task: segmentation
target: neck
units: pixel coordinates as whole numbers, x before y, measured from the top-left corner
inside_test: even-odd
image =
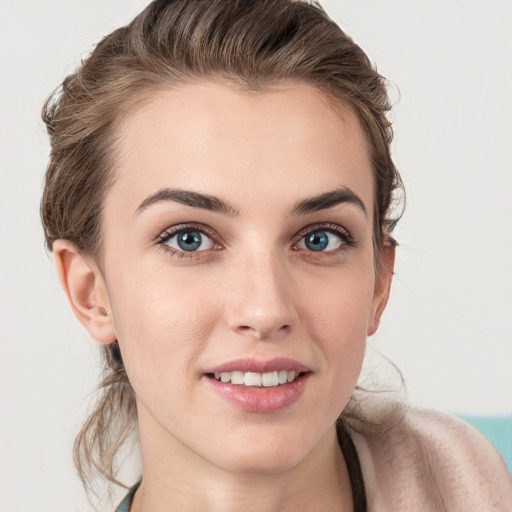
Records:
[[[352,495],[347,467],[337,440],[336,431],[334,426],[326,433],[312,451],[299,463],[282,471],[259,474],[229,471],[218,467],[196,454],[168,434],[160,425],[139,418],[140,434],[144,479],[134,498],[131,512],[201,511],[205,510],[226,512],[243,510],[247,512],[263,510],[270,512],[281,512],[301,510],[324,510],[346,512],[352,510]],[[139,410],[139,416],[149,415],[142,406]]]

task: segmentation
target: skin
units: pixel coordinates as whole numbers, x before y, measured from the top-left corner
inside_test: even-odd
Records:
[[[356,117],[342,105],[335,110],[320,91],[306,85],[282,83],[258,93],[242,92],[225,84],[203,83],[158,93],[141,109],[132,113],[121,123],[116,178],[106,197],[103,214],[103,248],[101,264],[81,256],[67,240],[55,241],[54,252],[61,281],[76,315],[100,343],[119,341],[126,369],[137,398],[144,481],[136,495],[132,511],[186,510],[351,510],[352,500],[346,465],[336,440],[334,423],[351,395],[361,368],[367,336],[375,333],[389,294],[394,256],[393,247],[382,248],[382,264],[376,271],[372,237],[373,179],[366,140]],[[205,369],[238,358],[271,359],[275,357],[291,357],[312,369],[300,400],[274,413],[262,414],[239,410],[212,391],[203,373]],[[146,199],[166,187],[216,196],[232,205],[239,215],[192,207],[168,199],[140,208]],[[209,238],[202,238],[204,250],[178,255],[166,245],[156,241],[167,229],[187,223],[207,230]],[[347,188],[363,203],[345,202],[315,212],[289,214],[294,205],[308,197]],[[312,252],[305,244],[305,234],[326,230],[326,223],[349,234],[352,244],[331,232],[329,250]]]

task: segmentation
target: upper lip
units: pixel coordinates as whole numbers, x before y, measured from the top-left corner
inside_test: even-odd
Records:
[[[238,359],[223,363],[214,367],[208,368],[204,371],[205,374],[212,373],[217,373],[239,371],[246,372],[265,373],[283,370],[290,371],[294,370],[298,373],[303,373],[312,371],[309,367],[297,361],[287,358],[275,358],[268,360],[262,360],[246,358],[244,359]]]

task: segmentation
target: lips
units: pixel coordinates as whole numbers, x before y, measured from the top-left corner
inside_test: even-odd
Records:
[[[208,369],[203,373],[212,389],[225,400],[236,407],[249,412],[262,413],[268,413],[275,412],[289,406],[298,400],[304,391],[308,378],[312,372],[310,368],[296,361],[286,358],[278,358],[267,361],[260,361],[252,359],[243,359],[231,361]]]
[[[312,370],[305,365],[297,361],[287,358],[275,358],[270,360],[264,361],[253,359],[240,359],[231,361],[206,369],[204,373],[210,374],[239,371],[244,372],[265,373],[284,370],[289,371],[294,371],[297,373],[304,373],[309,372]]]

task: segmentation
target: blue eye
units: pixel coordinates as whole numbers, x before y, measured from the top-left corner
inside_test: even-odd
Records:
[[[300,241],[298,245],[301,248],[316,252],[325,251],[331,251],[336,249],[345,243],[348,243],[347,237],[344,235],[325,230],[316,230],[318,231],[313,231],[305,235]]]
[[[169,237],[164,243],[175,250],[188,252],[201,251],[207,250],[212,248],[214,244],[212,240],[208,236],[201,232],[196,230],[192,230],[182,230]]]
[[[328,247],[329,243],[329,238],[326,232],[315,232],[310,234],[305,237],[305,243],[307,248],[314,251],[321,251]]]

